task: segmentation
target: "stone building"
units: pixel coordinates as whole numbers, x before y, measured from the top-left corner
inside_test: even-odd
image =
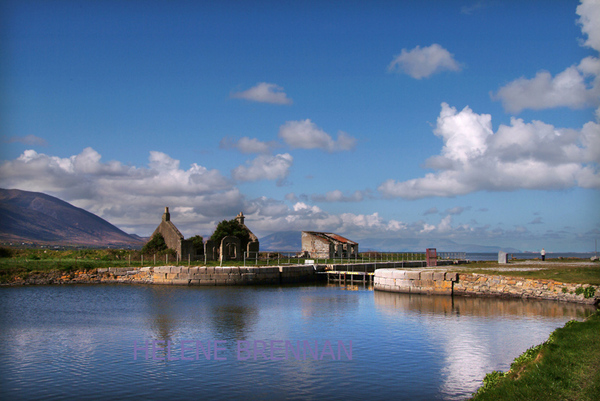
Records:
[[[197,255],[191,239],[185,240],[184,237],[174,224],[170,220],[169,208],[165,206],[165,211],[162,217],[162,221],[152,234],[152,237],[159,232],[162,235],[168,248],[175,250],[179,260],[187,259],[188,258],[195,259]]]
[[[244,260],[244,252],[247,259],[252,259],[256,257],[259,251],[259,240],[245,224],[245,217],[241,211],[235,219],[248,234],[250,240],[244,245],[239,238],[231,236],[224,237],[221,242],[219,249],[219,256],[220,260]]]
[[[241,211],[235,218],[242,228],[248,233],[249,241],[244,245],[239,238],[232,236],[227,236],[222,239],[220,244],[216,244],[212,241],[208,240],[204,243],[203,249],[196,249],[191,239],[184,239],[184,237],[174,224],[170,220],[170,215],[168,207],[166,207],[161,222],[152,235],[159,233],[164,237],[167,247],[176,251],[179,260],[184,260],[188,259],[195,260],[201,258],[208,260],[243,260],[245,251],[247,258],[255,258],[259,251],[259,240],[245,224],[245,217]]]
[[[338,258],[345,258],[358,257],[358,243],[336,234],[330,233],[307,231],[302,231],[302,252],[306,254],[311,258],[325,258],[329,259]]]

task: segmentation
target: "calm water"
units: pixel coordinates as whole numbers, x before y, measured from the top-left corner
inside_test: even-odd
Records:
[[[0,399],[144,399],[149,400],[210,399],[289,399],[293,400],[350,399],[463,399],[476,390],[485,373],[495,370],[506,370],[514,358],[530,346],[545,341],[551,331],[573,318],[581,319],[594,310],[590,307],[551,302],[409,295],[375,292],[356,287],[318,286],[214,288],[153,286],[82,285],[0,288]],[[173,342],[171,359],[181,357],[181,340],[219,341],[216,361],[211,349],[210,360],[201,352],[196,360],[193,342],[187,343],[183,356],[194,360],[167,360],[163,349],[146,359],[144,350],[139,350],[134,361],[134,340],[140,348],[154,340]],[[318,361],[297,351],[299,361],[290,353],[287,360],[266,360],[259,352],[255,360],[248,351],[237,356],[237,340],[254,344],[268,356],[270,341],[275,340],[274,357],[283,358],[285,340],[294,345],[319,343]],[[348,347],[352,340],[351,356],[342,349],[338,359],[337,341]]]

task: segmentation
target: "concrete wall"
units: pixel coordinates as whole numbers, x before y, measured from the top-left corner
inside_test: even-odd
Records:
[[[556,300],[589,304],[594,304],[600,302],[600,286],[590,286],[595,288],[595,297],[587,298],[582,294],[576,294],[578,287],[585,288],[589,285],[563,283],[552,280],[530,279],[488,275],[455,273],[446,271],[421,270],[377,269],[374,276],[374,290],[408,293],[431,294],[463,295],[472,296],[496,296]]]

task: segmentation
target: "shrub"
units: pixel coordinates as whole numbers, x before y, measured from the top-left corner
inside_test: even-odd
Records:
[[[156,233],[144,246],[142,249],[142,253],[146,254],[150,254],[159,253],[168,249],[166,243],[162,234],[160,233]]]
[[[210,239],[210,240],[215,242],[215,244],[220,244],[223,238],[227,236],[234,236],[240,239],[241,243],[242,249],[246,249],[246,247],[250,239],[249,233],[244,228],[236,219],[233,219],[229,221],[224,220],[219,223],[216,228]]]

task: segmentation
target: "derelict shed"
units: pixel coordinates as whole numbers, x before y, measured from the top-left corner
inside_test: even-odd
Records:
[[[308,231],[302,231],[302,251],[307,254],[312,258],[328,258],[326,259],[341,258],[358,257],[358,243],[350,240],[337,234],[331,233]]]

